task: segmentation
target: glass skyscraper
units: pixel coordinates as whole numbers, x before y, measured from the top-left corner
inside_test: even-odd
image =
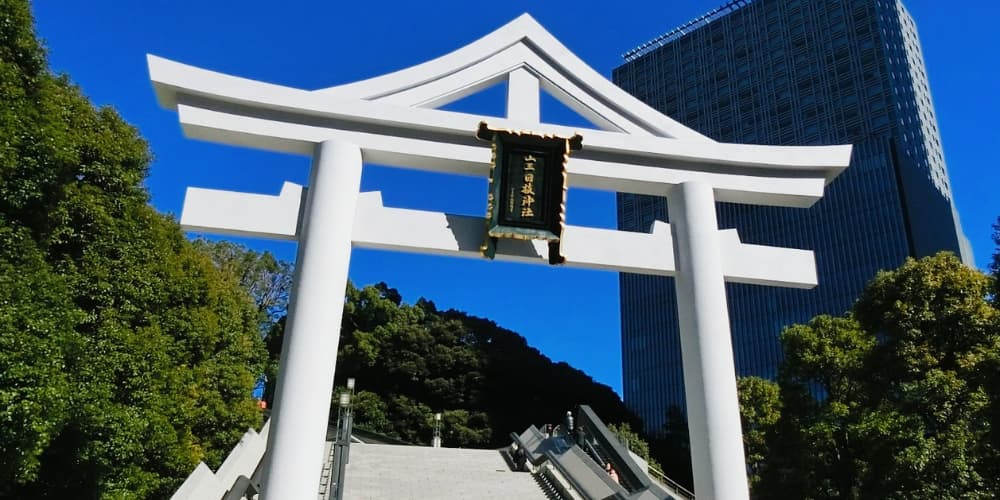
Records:
[[[919,257],[950,249],[971,266],[973,257],[955,211],[916,27],[905,7],[897,0],[735,0],[624,55],[627,62],[613,71],[613,81],[654,108],[721,142],[787,145],[854,144],[851,166],[827,187],[826,195],[809,210],[719,203],[719,228],[737,228],[743,242],[814,250],[820,286],[808,291],[727,283],[737,374],[775,378],[782,356],[777,334],[787,325],[804,322],[819,313],[841,314],[850,308],[867,281],[879,270],[896,268],[909,256]],[[620,278],[624,399],[645,421],[648,432],[661,429],[667,408],[685,405],[674,283],[670,278],[622,274]],[[648,231],[654,219],[668,220],[666,199],[632,194],[618,194],[618,225],[621,230]]]

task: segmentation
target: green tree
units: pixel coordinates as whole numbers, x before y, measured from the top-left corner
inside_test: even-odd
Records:
[[[991,273],[992,281],[992,296],[994,305],[1000,308],[1000,217],[998,217],[997,222],[993,224],[993,228],[992,239],[996,247],[992,256],[992,260],[989,268]]]
[[[210,257],[215,267],[221,271],[223,275],[235,280],[257,307],[259,328],[268,356],[261,376],[264,383],[263,400],[269,404],[273,402],[274,390],[277,378],[281,347],[294,272],[294,268],[291,263],[278,259],[268,251],[258,252],[243,245],[224,240],[212,241],[199,237],[192,242],[197,249]]]
[[[34,33],[27,0],[0,0],[0,163],[0,388],[0,448],[0,498],[166,498],[202,459],[215,467],[248,427],[259,425],[260,415],[249,395],[264,360],[255,306],[239,287],[239,279],[216,270],[209,257],[189,244],[174,221],[150,208],[144,184],[151,156],[143,139],[110,108],[95,109],[67,77],[52,75]]]
[[[789,327],[780,335],[786,356],[779,372],[782,414],[772,430],[781,437],[768,445],[769,456],[761,480],[761,496],[810,498],[854,498],[858,496],[859,443],[853,437],[860,414],[864,364],[875,344],[874,337],[864,332],[852,317],[837,318],[823,315],[812,319],[808,324]]]
[[[375,393],[368,391],[359,391],[351,402],[354,408],[354,420],[355,426],[374,432],[386,435],[396,434],[388,417],[388,405]]]
[[[261,330],[266,333],[282,317],[286,314],[293,277],[293,267],[290,263],[278,259],[269,252],[257,252],[243,245],[224,240],[214,241],[200,238],[193,241],[194,246],[210,256],[213,262],[225,275],[237,278],[240,285],[251,297],[261,314]]]
[[[751,491],[755,489],[760,482],[762,469],[767,462],[768,453],[767,439],[774,430],[780,415],[780,393],[779,386],[774,382],[757,377],[743,377],[738,380],[738,390],[744,445]]]
[[[455,443],[463,443],[467,446],[474,447],[485,447],[489,444],[492,430],[489,425],[488,415],[481,411],[470,411],[463,409],[455,409],[442,412],[442,442],[444,446],[455,446]],[[435,422],[430,422],[432,428]]]
[[[989,427],[984,443],[984,454],[982,476],[988,479],[995,497],[1000,497],[1000,334],[996,334],[993,340],[993,346],[987,349],[981,364],[984,375],[982,379],[989,399],[988,409]],[[991,295],[994,308],[1000,310],[1000,216],[993,226],[992,238],[996,246],[992,257],[992,261],[990,266],[992,285]],[[1000,330],[1000,325],[996,325],[994,332]]]
[[[868,285],[851,313],[842,318],[819,316],[806,325],[793,325],[781,334],[785,358],[779,374],[781,414],[769,438],[760,487],[753,493],[760,498],[994,498],[1000,493],[997,470],[997,386],[1000,363],[1000,314],[988,301],[990,278],[964,265],[952,255],[944,253],[918,260],[909,259],[897,270],[880,272]]]
[[[896,271],[879,273],[866,289],[855,308],[855,313],[862,327],[880,340],[869,361],[866,382],[872,421],[879,425],[869,425],[865,430],[874,457],[866,474],[867,492],[905,498],[993,498],[998,478],[984,475],[993,465],[985,462],[989,453],[984,447],[989,429],[989,383],[995,376],[995,366],[988,361],[998,355],[998,311],[987,302],[989,279],[978,271],[965,266],[954,255],[942,253],[920,260],[910,259]]]
[[[649,466],[661,471],[663,471],[662,467],[651,454],[651,449],[648,441],[637,433],[627,422],[617,424],[611,423],[607,425],[608,429],[615,435],[621,444],[647,462]]]
[[[80,350],[82,342],[74,327],[85,318],[72,302],[66,282],[53,272],[24,230],[19,234],[0,226],[0,423],[0,478],[17,483],[29,483],[37,478],[42,456],[54,437],[71,417],[69,397],[73,381],[64,368],[66,353]],[[6,488],[0,485],[0,496]]]

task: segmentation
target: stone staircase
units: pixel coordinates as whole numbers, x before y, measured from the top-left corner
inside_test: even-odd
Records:
[[[334,471],[332,471],[334,459],[334,442],[327,440],[324,446],[324,461],[321,474],[318,496],[318,500],[327,500],[332,492]]]
[[[346,469],[344,500],[421,499],[433,500],[502,499],[545,500],[549,498],[530,473],[512,471],[499,451],[390,445],[356,444],[351,445],[349,462]]]

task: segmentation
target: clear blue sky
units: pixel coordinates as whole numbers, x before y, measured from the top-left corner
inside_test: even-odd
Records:
[[[527,11],[590,66],[609,77],[623,52],[723,3],[719,0],[603,2],[457,2],[209,1],[171,0],[74,2],[46,0],[34,4],[39,35],[45,40],[53,69],[67,73],[95,103],[113,106],[147,138],[156,156],[148,183],[154,205],[163,212],[179,214],[185,188],[192,186],[276,194],[284,180],[306,184],[309,159],[205,143],[183,138],[175,113],[158,108],[147,76],[145,53],[239,76],[305,89],[320,88],[367,78],[416,64],[459,48]],[[425,296],[442,308],[456,308],[489,318],[524,335],[531,344],[556,361],[566,361],[621,392],[618,274],[382,252],[355,250],[350,275],[357,285],[384,281],[399,289],[408,303]],[[1000,137],[996,121],[1000,111],[1000,47],[994,31],[1000,5],[991,1],[910,0],[906,3],[918,24],[952,185],[965,230],[974,245],[978,265],[985,267],[991,253],[990,226],[1000,212],[1000,176],[996,150]],[[481,215],[485,209],[486,180],[448,177],[380,167],[366,168],[362,190],[382,190],[387,205]],[[568,205],[569,223],[613,228],[615,221],[614,195],[570,190]],[[502,92],[491,91],[452,108],[496,115],[503,109]],[[527,294],[556,298],[548,316],[503,302],[502,297]],[[543,102],[543,120],[581,126],[582,122],[549,100]],[[288,260],[294,260],[294,244],[243,241],[257,249],[267,249]]]

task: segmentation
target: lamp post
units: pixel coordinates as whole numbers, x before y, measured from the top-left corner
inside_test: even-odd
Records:
[[[435,419],[434,432],[432,440],[432,448],[440,448],[442,444],[440,430],[442,413],[436,413],[434,417]]]
[[[338,430],[334,444],[335,450],[334,458],[335,482],[332,498],[334,500],[341,500],[343,496],[345,480],[345,469],[349,459],[349,452],[353,421],[352,399],[354,394],[355,378],[348,378],[347,383],[348,391],[342,392],[339,397],[338,422]]]

